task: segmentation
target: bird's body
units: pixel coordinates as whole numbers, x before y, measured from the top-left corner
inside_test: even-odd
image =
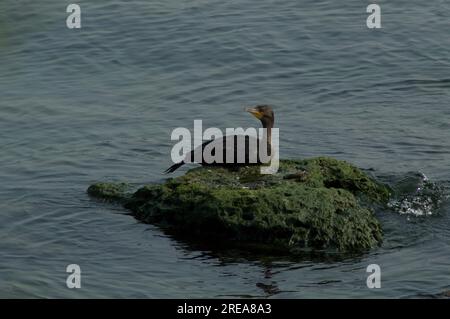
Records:
[[[254,108],[246,109],[256,117],[261,120],[264,129],[264,135],[261,140],[255,136],[243,135],[230,135],[204,142],[202,145],[187,153],[183,161],[176,163],[167,169],[164,173],[170,173],[187,163],[198,163],[204,166],[215,166],[236,167],[246,165],[266,164],[270,160],[271,150],[271,130],[273,126],[274,118],[272,109],[268,106],[258,106]]]

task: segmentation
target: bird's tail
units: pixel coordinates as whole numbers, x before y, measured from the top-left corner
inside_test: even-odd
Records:
[[[164,171],[164,174],[172,173],[173,172],[186,163],[183,161],[176,163],[168,168],[168,169]]]

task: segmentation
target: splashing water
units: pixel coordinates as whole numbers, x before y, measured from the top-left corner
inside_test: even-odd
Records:
[[[393,186],[394,196],[392,200],[388,203],[388,207],[403,215],[403,214],[417,216],[429,216],[437,213],[444,199],[446,198],[443,187],[437,183],[430,181],[426,175],[420,172],[406,174],[407,175]]]

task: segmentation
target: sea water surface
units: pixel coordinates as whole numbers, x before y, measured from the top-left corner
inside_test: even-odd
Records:
[[[57,0],[29,1],[1,0],[0,11],[0,297],[50,298],[163,297],[379,298],[438,297],[450,289],[450,207],[448,200],[450,173],[450,3],[446,1],[377,1],[382,10],[382,29],[370,30],[366,25],[368,1],[292,0],[163,0],[78,0],[82,13],[82,29],[70,31],[66,26],[66,3]],[[300,158],[325,155],[349,161],[388,181],[395,181],[410,193],[392,203],[392,209],[378,212],[386,237],[381,247],[359,256],[332,260],[326,259],[278,260],[216,252],[177,241],[154,226],[139,223],[121,208],[93,201],[86,194],[87,186],[98,181],[125,181],[138,185],[165,180],[161,172],[170,165],[171,133],[175,127],[192,128],[194,119],[202,119],[205,127],[248,127],[260,124],[241,109],[245,106],[264,103],[274,105],[282,158]],[[79,264],[82,272],[82,289],[66,288],[66,265]],[[381,268],[382,288],[368,290],[366,266],[377,263]],[[430,181],[428,194],[419,189],[426,178]],[[183,167],[175,176],[187,171]]]

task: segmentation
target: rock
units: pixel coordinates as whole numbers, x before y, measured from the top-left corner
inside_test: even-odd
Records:
[[[124,201],[128,199],[129,195],[127,192],[130,187],[130,185],[126,183],[98,183],[90,186],[87,191],[90,196],[101,199],[109,201]]]
[[[183,176],[168,179],[165,183],[145,186],[139,189],[133,194],[125,193],[123,187],[115,184],[102,183],[93,185],[87,190],[89,194],[98,198],[123,201],[125,207],[131,210],[136,218],[144,222],[160,225],[184,236],[205,240],[211,243],[227,243],[244,247],[294,253],[309,250],[337,250],[343,252],[352,252],[370,249],[382,242],[382,232],[380,224],[374,215],[371,206],[375,204],[386,204],[390,195],[390,189],[372,178],[359,169],[345,162],[329,158],[322,157],[304,160],[282,160],[277,175],[260,175],[258,166],[249,166],[231,170],[218,167],[201,167],[190,170]]]

